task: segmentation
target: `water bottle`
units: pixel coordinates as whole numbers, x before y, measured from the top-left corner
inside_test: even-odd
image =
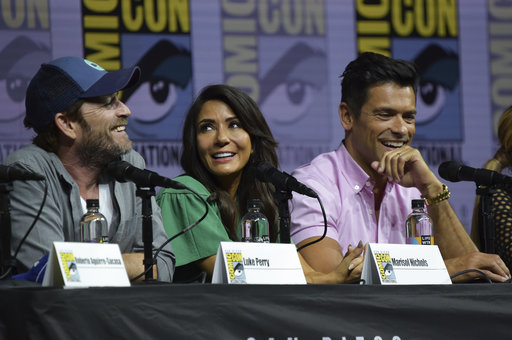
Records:
[[[108,226],[107,221],[103,214],[99,212],[99,199],[86,199],[87,212],[82,216],[80,223],[80,230],[81,242],[108,243]]]
[[[242,241],[245,242],[269,242],[269,225],[268,220],[265,216],[260,210],[262,207],[262,202],[258,199],[252,199],[248,201],[247,208],[247,213],[242,217],[241,221]]]
[[[420,199],[421,200],[412,200],[412,210],[411,214],[407,217],[406,224],[406,240],[407,244],[433,245],[434,243],[433,228],[431,219],[429,215],[425,212],[424,207],[424,200]]]

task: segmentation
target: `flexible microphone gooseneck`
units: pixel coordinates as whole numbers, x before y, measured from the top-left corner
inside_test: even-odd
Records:
[[[286,173],[280,171],[267,161],[259,161],[248,166],[248,173],[263,182],[268,182],[273,184],[277,190],[282,190],[293,191],[310,197],[317,198],[318,196],[316,192],[300,182],[294,177]]]
[[[174,235],[170,237],[157,248],[154,252],[153,258],[153,262],[156,264],[159,253],[162,251],[166,252],[167,251],[162,249],[173,240],[178,237],[192,229],[205,219],[209,212],[209,207],[207,201],[198,193],[194,190],[184,185],[182,186],[191,192],[199,198],[203,204],[205,208],[205,212],[199,219],[188,226],[179,232]],[[143,276],[146,275],[149,270],[152,270],[152,266],[149,268],[145,269],[145,271],[140,274],[132,279],[130,280],[133,282],[137,280]]]
[[[293,176],[280,171],[267,161],[259,161],[248,166],[248,174],[253,176],[263,182],[268,182],[274,185],[277,190],[293,191],[316,199],[319,202],[322,213],[324,222],[324,232],[319,238],[311,241],[297,248],[297,252],[304,248],[320,241],[325,238],[327,231],[327,221],[325,211],[321,199],[315,191],[301,183]]]
[[[131,279],[132,282],[137,280],[143,276],[147,275],[152,270],[153,265],[157,263],[157,259],[160,252],[166,252],[163,248],[174,239],[195,227],[206,217],[209,212],[208,202],[198,193],[185,185],[181,183],[159,175],[155,172],[145,169],[140,169],[125,161],[116,161],[108,164],[105,171],[116,180],[120,182],[125,182],[130,181],[134,183],[139,187],[151,187],[158,186],[167,188],[182,189],[188,190],[197,196],[201,200],[205,207],[205,212],[198,220],[176,234],[170,237],[155,250],[152,257],[152,262],[150,266],[146,267],[142,273]]]
[[[36,215],[34,219],[17,246],[13,256],[9,261],[12,265],[0,276],[0,280],[2,280],[10,277],[15,266],[17,256],[21,248],[25,241],[28,237],[32,230],[33,230],[36,223],[39,219],[46,201],[48,194],[48,183],[46,180],[44,183],[44,190],[43,199]],[[9,253],[10,251],[10,245],[4,245]],[[7,226],[2,226],[3,230]]]
[[[180,183],[165,177],[161,176],[155,172],[145,169],[140,169],[125,161],[116,161],[108,164],[106,168],[107,173],[120,182],[125,182],[129,181],[133,182],[140,187],[154,187],[156,186],[168,188],[183,189],[187,189],[187,187]]]
[[[448,161],[441,164],[438,169],[439,175],[444,179],[452,182],[467,181],[474,181],[478,186],[482,185],[487,186],[506,184],[504,185],[512,185],[512,178],[495,171],[484,169],[478,169],[463,165],[464,164],[454,161]]]
[[[0,255],[1,261],[0,265],[1,271],[0,280],[11,277],[12,272],[16,264],[16,257],[21,246],[40,216],[41,208],[36,217],[18,246],[13,257],[10,253],[11,249],[11,229],[10,206],[9,192],[13,189],[11,182],[18,180],[18,181],[24,181],[33,180],[42,181],[46,178],[40,174],[15,166],[16,163],[10,165],[0,165],[0,183],[1,189],[0,200],[2,208],[0,214],[0,229],[1,251]],[[45,195],[41,209],[44,204],[46,197],[46,191]],[[47,185],[46,180],[45,182],[45,188]]]
[[[471,181],[476,183],[477,188],[476,192],[481,198],[478,210],[478,225],[480,236],[480,241],[484,251],[490,253],[494,253],[495,249],[494,244],[495,237],[494,222],[492,210],[493,210],[491,199],[491,195],[497,187],[507,190],[512,190],[512,178],[495,171],[481,168],[477,169],[467,166],[455,161],[449,161],[441,164],[438,170],[440,176],[445,179],[452,182],[467,181]]]
[[[0,165],[0,182],[11,182],[15,180],[45,180],[45,177],[37,173],[18,167],[10,165]]]

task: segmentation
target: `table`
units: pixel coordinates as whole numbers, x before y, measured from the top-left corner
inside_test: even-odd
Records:
[[[408,286],[350,285],[261,285],[162,284],[154,283],[121,288],[88,288],[72,289],[37,287],[8,287],[0,284],[0,339],[188,339],[301,340],[305,339],[338,340],[461,339],[510,339],[512,331],[512,284],[412,285]]]

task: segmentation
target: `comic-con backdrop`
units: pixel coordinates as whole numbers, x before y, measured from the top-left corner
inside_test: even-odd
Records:
[[[32,133],[23,127],[25,89],[41,63],[65,55],[84,56],[111,71],[138,63],[142,70],[142,79],[138,86],[122,93],[122,98],[132,110],[128,131],[136,149],[143,155],[149,168],[170,177],[180,174],[181,128],[188,107],[202,87],[215,83],[226,83],[243,89],[258,103],[280,145],[279,152],[281,168],[289,172],[318,154],[337,148],[344,135],[336,111],[340,100],[340,75],[348,62],[364,51],[372,51],[416,62],[422,76],[417,99],[417,132],[413,143],[435,171],[443,161],[458,160],[474,167],[481,167],[497,148],[494,127],[497,118],[512,102],[512,1],[456,0],[208,0],[0,0],[0,159],[31,141]],[[475,191],[474,183],[449,184],[453,194],[451,201],[464,225],[469,229]]]

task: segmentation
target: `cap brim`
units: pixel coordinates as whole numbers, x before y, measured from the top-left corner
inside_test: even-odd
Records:
[[[119,70],[115,71],[108,72],[80,96],[80,98],[89,98],[108,95],[122,90],[133,86],[139,81],[141,72],[139,66],[132,66],[134,67]]]

